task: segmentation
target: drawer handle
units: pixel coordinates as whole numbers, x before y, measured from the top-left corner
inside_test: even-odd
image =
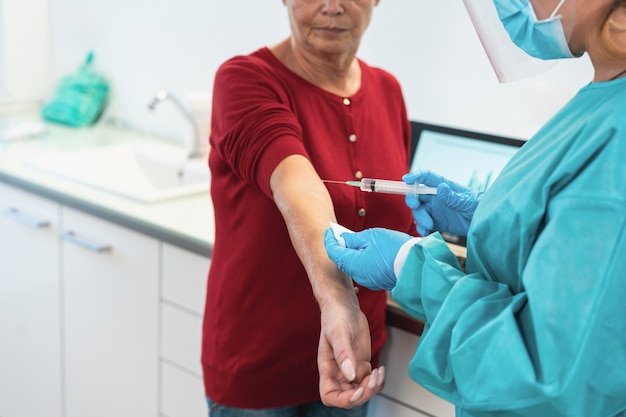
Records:
[[[33,217],[20,212],[17,208],[8,208],[1,211],[4,217],[10,218],[28,226],[38,229],[48,227],[50,226],[50,222],[48,221],[37,219]]]
[[[71,231],[64,231],[59,234],[59,237],[65,241],[69,242],[93,252],[99,253],[106,252],[110,252],[112,248],[110,245],[105,245],[96,243],[88,240],[77,235]]]

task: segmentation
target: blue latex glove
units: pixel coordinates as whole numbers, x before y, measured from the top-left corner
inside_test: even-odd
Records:
[[[482,193],[476,195],[469,189],[445,178],[429,171],[417,171],[419,172],[405,174],[402,179],[407,184],[421,183],[428,186],[437,187],[437,195],[407,195],[405,199],[406,205],[412,209],[414,218],[417,224],[417,230],[420,235],[425,236],[434,230],[460,236],[467,236],[470,223]]]
[[[341,247],[330,228],[325,231],[324,242],[328,256],[336,263],[341,270],[359,284],[373,290],[390,290],[394,288],[397,280],[394,270],[394,262],[397,254],[403,244],[413,237],[401,232],[380,228],[372,228],[360,232],[348,233],[342,233],[341,237],[345,240],[346,247]]]

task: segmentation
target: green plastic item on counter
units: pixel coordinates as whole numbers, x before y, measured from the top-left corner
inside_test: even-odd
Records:
[[[103,112],[109,91],[109,85],[105,78],[90,68],[93,58],[93,52],[89,52],[86,60],[77,73],[63,77],[55,94],[50,101],[43,106],[41,110],[42,118],[46,121],[79,127],[93,124]]]

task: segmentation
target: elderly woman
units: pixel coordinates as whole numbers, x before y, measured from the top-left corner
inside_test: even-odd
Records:
[[[458,415],[512,417],[626,417],[626,322],[623,318],[626,281],[626,0],[466,0],[472,10],[490,5],[515,44],[530,55],[546,60],[589,55],[595,71],[593,79],[514,156],[488,191],[478,199],[469,190],[431,173],[409,174],[404,180],[438,187],[438,195],[406,199],[422,228],[446,231],[451,227],[467,232],[467,268],[463,272],[437,232],[417,242],[400,232],[375,229],[344,235],[347,248],[340,247],[329,229],[325,238],[329,255],[353,278],[371,288],[393,289],[392,295],[407,312],[426,321],[426,329],[408,371],[420,384],[457,405]]]
[[[409,167],[410,127],[400,86],[393,76],[356,58],[357,50],[379,0],[283,0],[290,20],[291,35],[281,43],[230,59],[219,68],[215,80],[209,163],[212,175],[211,192],[215,210],[216,236],[209,277],[204,322],[202,362],[210,416],[365,416],[367,400],[382,389],[385,369],[375,369],[385,338],[386,294],[359,287],[337,269],[324,252],[323,233],[332,220],[357,230],[378,226],[408,231],[414,230],[412,215],[401,197],[373,195],[339,185],[325,185],[321,179],[352,180],[368,177],[399,178]],[[326,407],[325,402],[351,410]]]

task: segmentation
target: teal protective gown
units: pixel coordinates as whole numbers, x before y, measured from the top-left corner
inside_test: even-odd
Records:
[[[586,86],[514,156],[482,199],[474,215],[468,235],[466,272],[461,271],[456,259],[438,234],[430,235],[412,248],[392,295],[405,311],[425,321],[425,329],[409,368],[410,376],[432,392],[457,405],[457,415],[512,417],[517,416],[542,417],[546,416],[591,417],[626,416],[626,78]]]

